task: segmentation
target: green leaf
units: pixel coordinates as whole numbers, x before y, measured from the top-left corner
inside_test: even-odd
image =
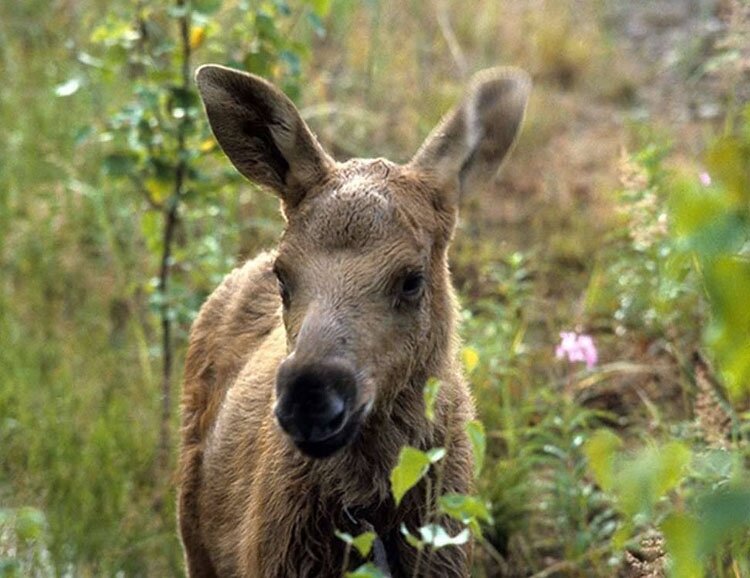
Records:
[[[467,423],[466,427],[466,431],[469,437],[472,448],[474,460],[474,469],[475,477],[478,477],[482,469],[486,450],[486,436],[483,424],[478,420],[474,420]]]
[[[391,484],[391,490],[397,505],[398,505],[403,497],[412,487],[416,485],[427,472],[431,462],[429,456],[424,452],[412,447],[406,446],[401,449],[396,467],[391,472],[390,478]]]
[[[661,448],[658,454],[657,460],[659,465],[657,469],[657,479],[656,490],[659,497],[663,496],[672,489],[678,486],[685,476],[685,471],[691,460],[692,455],[690,449],[680,442],[670,442]]]
[[[411,534],[408,529],[404,523],[402,523],[400,529],[401,534],[405,537],[407,543],[416,549],[420,550],[424,547],[424,543],[417,537]]]
[[[743,216],[735,212],[721,214],[711,221],[706,223],[691,236],[687,242],[690,249],[705,257],[727,253],[733,253],[739,250],[747,237],[748,229],[747,224]]]
[[[114,177],[123,177],[134,173],[137,162],[137,155],[126,153],[114,153],[105,157],[103,161],[103,168],[106,175]]]
[[[20,576],[20,562],[15,559],[6,558],[4,559],[0,558],[0,578],[15,578]]]
[[[479,355],[477,351],[473,348],[468,346],[463,348],[461,353],[462,361],[466,371],[470,374],[474,371],[478,364],[479,360]]]
[[[616,452],[621,448],[622,444],[621,440],[613,433],[610,430],[602,429],[596,432],[586,443],[583,450],[588,460],[590,469],[597,484],[605,491],[611,491],[613,487],[615,478],[615,473],[614,468],[615,464]]]
[[[206,15],[210,15],[216,12],[220,9],[222,4],[222,0],[192,0],[192,7],[194,10]]]
[[[449,493],[440,497],[439,502],[439,506],[441,511],[449,516],[462,522],[467,523],[472,519],[478,519],[486,522],[491,523],[492,519],[489,509],[486,503],[477,497],[455,493]]]
[[[90,125],[86,126],[83,126],[76,130],[74,137],[74,143],[76,147],[78,147],[85,143],[94,133],[94,127]]]
[[[615,532],[612,537],[612,545],[616,550],[620,550],[624,549],[634,530],[634,525],[632,519],[628,518],[623,520]]]
[[[693,463],[693,467],[695,474],[698,478],[720,478],[727,479],[731,476],[737,456],[734,454],[723,449],[711,449],[697,455]]]
[[[718,489],[700,497],[697,507],[698,517],[700,521],[699,544],[699,554],[703,556],[711,555],[719,552],[721,546],[733,537],[741,538],[744,532],[750,529],[750,487],[731,487]]]
[[[156,254],[160,250],[163,243],[161,232],[161,214],[154,211],[144,213],[141,219],[141,231],[146,242],[147,248],[152,254]]]
[[[629,516],[640,514],[650,515],[656,502],[669,491],[678,486],[684,478],[685,470],[691,459],[691,452],[686,446],[678,442],[671,442],[662,447],[649,447],[640,451],[633,459],[623,462],[614,485],[622,512]]]
[[[308,0],[311,7],[314,12],[319,18],[323,18],[327,16],[330,11],[332,4],[332,0]]]
[[[434,411],[435,405],[441,385],[441,382],[437,379],[433,377],[428,379],[424,387],[423,393],[425,405],[425,415],[430,422],[434,422],[435,415]]]
[[[348,533],[337,531],[335,531],[335,536],[346,543],[354,546],[364,559],[369,555],[369,554],[373,544],[378,535],[373,532],[365,532],[355,537]]]
[[[23,541],[31,541],[39,539],[43,535],[46,521],[44,514],[39,509],[28,507],[23,507],[18,510],[16,514],[15,530],[19,539]]]
[[[713,318],[707,334],[707,340],[719,363],[722,375],[731,394],[737,399],[750,391],[750,307],[747,307],[747,295],[750,295],[750,262],[744,259],[727,256],[706,260],[703,264],[704,279],[713,314]]]
[[[726,187],[735,206],[739,207],[747,204],[750,199],[750,170],[749,157],[747,147],[739,138],[732,136],[727,136],[719,139],[709,150],[707,156],[707,164],[712,176]]]
[[[150,197],[158,203],[163,203],[170,195],[174,187],[173,183],[168,180],[154,177],[147,177],[144,182],[144,186]]]
[[[697,520],[683,513],[673,513],[665,519],[661,526],[666,542],[668,552],[672,560],[672,577],[677,578],[704,578],[703,567],[699,554],[699,540],[700,526]]]
[[[377,536],[374,532],[367,531],[359,535],[353,540],[353,544],[363,558],[366,558],[369,554],[371,550],[373,544]]]
[[[461,545],[467,543],[471,535],[468,529],[464,529],[455,536],[450,536],[444,528],[437,524],[429,524],[418,529],[423,543],[431,545],[433,549],[439,549],[447,546],[456,545]]]
[[[350,572],[346,573],[346,578],[388,578],[379,568],[377,568],[374,564],[370,563],[367,563]]]
[[[689,238],[724,214],[732,208],[725,197],[714,187],[708,188],[704,187],[695,179],[683,178],[674,183],[669,201],[671,220],[674,232],[678,237]]]

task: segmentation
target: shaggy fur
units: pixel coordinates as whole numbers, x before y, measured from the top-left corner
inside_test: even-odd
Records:
[[[259,256],[229,274],[204,305],[192,329],[182,396],[182,436],[179,479],[179,521],[190,577],[332,578],[341,576],[345,545],[333,535],[336,529],[356,534],[372,527],[382,540],[393,577],[412,577],[417,554],[400,533],[402,523],[413,532],[428,521],[424,482],[409,492],[397,508],[390,494],[389,476],[402,446],[448,448],[439,481],[431,469],[431,488],[441,485],[443,493],[471,491],[472,453],[464,428],[474,414],[472,399],[460,371],[456,325],[456,302],[447,265],[447,250],[455,224],[459,194],[466,177],[490,179],[511,146],[522,118],[529,86],[528,78],[518,71],[496,70],[477,77],[462,104],[435,130],[410,164],[401,166],[382,160],[356,160],[337,165],[320,147],[291,104],[278,90],[259,78],[215,66],[200,69],[198,83],[214,133],[228,156],[243,174],[273,188],[281,197],[288,224],[277,250]],[[334,351],[352,361],[362,382],[357,406],[370,409],[354,441],[327,459],[316,460],[303,456],[279,427],[274,417],[276,369],[289,354],[317,359]],[[450,547],[426,554],[420,562],[420,576],[468,577],[471,546]],[[427,287],[417,307],[403,308],[394,300],[393,288],[404,270],[416,267],[423,271]],[[441,380],[434,423],[424,417],[423,386],[431,375]],[[282,307],[275,268],[295,279],[290,306]],[[461,529],[455,521],[437,518],[453,535]],[[362,561],[352,557],[350,569]]]

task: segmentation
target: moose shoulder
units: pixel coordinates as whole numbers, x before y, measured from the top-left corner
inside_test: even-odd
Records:
[[[403,523],[413,531],[426,522],[425,487],[417,485],[397,507],[390,496],[389,475],[404,444],[424,449],[447,445],[442,482],[444,492],[469,492],[474,464],[464,425],[474,416],[473,402],[459,366],[455,298],[447,262],[447,249],[454,230],[461,191],[489,184],[511,147],[522,121],[530,87],[528,75],[515,69],[490,69],[475,76],[460,104],[441,121],[408,165],[361,158],[338,164],[322,149],[289,99],[262,78],[211,64],[198,69],[197,82],[213,132],[226,155],[243,175],[279,195],[287,224],[277,249],[259,256],[232,272],[204,305],[192,329],[182,396],[182,433],[179,482],[179,521],[190,577],[341,577],[345,545],[334,536],[337,529],[355,534],[372,528],[382,540],[380,562],[396,577],[413,577],[417,554],[398,531]],[[442,548],[419,561],[419,576],[463,577],[469,574],[469,545]],[[433,376],[442,381],[433,422],[424,418],[423,386]],[[439,521],[454,535],[460,528],[449,519]]]

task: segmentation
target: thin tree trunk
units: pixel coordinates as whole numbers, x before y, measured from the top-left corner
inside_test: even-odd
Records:
[[[162,336],[162,379],[161,386],[162,406],[159,441],[157,454],[160,474],[164,474],[170,466],[171,432],[173,381],[173,346],[172,333],[173,319],[169,297],[169,291],[171,276],[172,252],[179,216],[181,201],[184,194],[187,170],[186,151],[186,134],[188,119],[186,114],[177,126],[177,163],[175,167],[174,190],[164,209],[164,228],[161,263],[157,290],[160,297],[160,312]],[[186,93],[190,88],[191,51],[190,38],[190,0],[176,0],[176,5],[181,14],[178,19],[181,55],[181,89]]]

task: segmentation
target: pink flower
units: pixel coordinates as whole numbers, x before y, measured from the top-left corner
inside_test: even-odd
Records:
[[[578,334],[574,332],[560,332],[561,341],[556,350],[556,357],[559,359],[567,358],[570,363],[581,362],[585,362],[588,369],[594,368],[598,361],[598,353],[591,336],[584,334]]]
[[[699,179],[703,186],[710,186],[712,183],[712,179],[709,173],[705,171],[704,171],[699,174]]]

